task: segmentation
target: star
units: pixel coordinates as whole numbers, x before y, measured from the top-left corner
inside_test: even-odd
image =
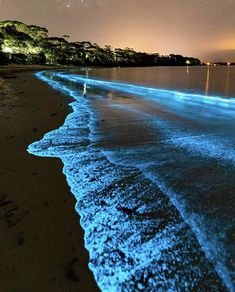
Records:
[[[60,5],[65,7],[66,8],[71,8],[76,5],[78,5],[85,8],[90,7],[93,5],[97,5],[100,6],[102,1],[100,0],[56,0],[59,5],[60,3]],[[0,0],[1,1],[3,0]]]

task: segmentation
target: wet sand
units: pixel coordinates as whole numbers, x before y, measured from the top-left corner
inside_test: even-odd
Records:
[[[0,279],[0,291],[95,291],[99,291],[88,266],[88,254],[84,247],[83,231],[79,224],[79,215],[74,211],[75,200],[69,189],[62,171],[62,163],[59,159],[41,158],[28,154],[26,150],[29,144],[42,138],[45,133],[56,128],[62,124],[69,110],[67,98],[58,92],[53,90],[46,84],[36,79],[33,74],[36,68],[0,68],[0,111],[1,115],[0,124],[0,221],[0,260],[1,264]]]

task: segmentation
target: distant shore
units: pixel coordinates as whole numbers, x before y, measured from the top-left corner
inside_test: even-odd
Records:
[[[68,103],[69,99],[52,89],[46,84],[36,79],[33,75],[33,71],[68,68],[69,67],[53,66],[8,65],[0,67],[0,111],[1,115],[0,126],[0,159],[1,169],[0,192],[0,234],[1,238],[0,251],[1,272],[0,277],[0,291],[90,291],[99,291],[88,266],[88,254],[84,247],[83,236],[83,231],[79,224],[79,215],[74,211],[75,201],[71,193],[62,172],[62,162],[56,159],[44,159],[28,154],[26,150],[29,144],[42,138],[45,133],[56,128],[62,124],[69,111]]]

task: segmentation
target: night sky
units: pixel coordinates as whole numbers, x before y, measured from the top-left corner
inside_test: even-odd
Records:
[[[107,44],[116,47],[130,47],[136,50],[166,54],[174,53],[197,57],[204,61],[235,61],[235,0],[0,0],[0,20],[4,20],[9,19],[22,21],[28,24],[34,24],[47,27],[51,35],[56,36],[70,35],[70,40],[75,41],[88,40],[103,45]]]

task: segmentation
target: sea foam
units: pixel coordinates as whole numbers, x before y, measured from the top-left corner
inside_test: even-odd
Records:
[[[211,200],[213,192],[201,176],[198,182],[196,171],[204,166],[218,165],[211,168],[216,178],[229,166],[219,165],[220,160],[225,156],[227,149],[219,145],[217,153],[210,147],[206,147],[209,137],[192,133],[187,129],[181,130],[179,122],[173,125],[159,116],[152,121],[153,117],[148,112],[144,118],[145,122],[149,121],[152,131],[161,135],[161,140],[149,145],[134,145],[134,147],[118,147],[110,150],[98,146],[99,135],[95,135],[95,126],[98,120],[89,98],[82,97],[82,85],[85,81],[91,87],[116,90],[156,101],[160,93],[160,104],[165,102],[164,97],[169,100],[174,99],[173,108],[179,98],[198,104],[203,96],[193,96],[167,91],[160,91],[137,86],[90,79],[75,75],[55,72],[38,72],[37,77],[49,83],[53,88],[73,97],[75,101],[70,104],[73,110],[60,128],[48,133],[39,141],[29,145],[28,151],[34,155],[60,158],[64,165],[63,171],[73,194],[77,200],[76,211],[81,215],[81,224],[85,231],[85,244],[90,256],[89,266],[93,273],[98,284],[102,291],[131,291],[136,290],[155,291],[159,289],[177,291],[197,289],[219,291],[224,288],[217,274],[219,275],[230,291],[234,291],[233,282],[233,265],[228,262],[232,252],[221,239],[225,239],[232,224],[224,224],[219,233],[216,224],[226,223],[227,217],[213,221],[208,215],[214,214],[206,207],[201,211],[199,206],[210,199],[212,208],[218,207]],[[233,102],[216,98],[206,98],[210,101],[205,104],[215,107],[221,112],[228,109],[228,103],[233,107]],[[183,180],[182,169],[187,174],[194,171],[186,186]],[[233,170],[233,148],[228,146],[231,150],[225,163],[230,163]],[[125,107],[123,110],[140,114],[136,109]],[[99,96],[99,92],[92,93],[92,100]],[[231,215],[233,208],[226,210],[227,216]],[[215,140],[213,135],[210,139],[213,146]],[[194,168],[188,167],[190,163],[194,164]],[[215,210],[215,216],[221,210]],[[202,198],[197,199],[197,192]],[[195,203],[195,209],[190,205]],[[200,100],[192,101],[195,97]],[[206,173],[206,178],[210,175]]]

